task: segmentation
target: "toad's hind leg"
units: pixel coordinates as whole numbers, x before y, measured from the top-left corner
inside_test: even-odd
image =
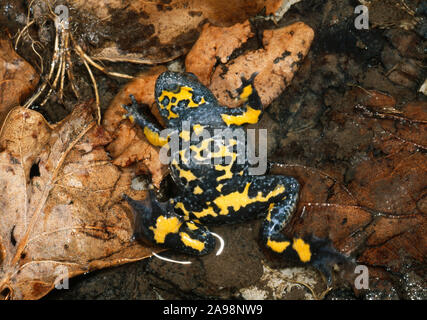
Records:
[[[283,183],[286,187],[286,195],[282,200],[270,204],[267,215],[262,225],[260,232],[261,239],[265,246],[272,252],[281,256],[286,259],[297,261],[314,266],[326,277],[328,284],[331,284],[331,268],[333,264],[345,262],[347,258],[333,248],[329,239],[322,239],[312,236],[302,238],[296,237],[288,238],[281,232],[287,223],[295,210],[298,197],[299,185],[297,181],[290,177],[283,177]]]
[[[260,231],[261,240],[267,248],[276,253],[284,253],[285,251],[292,242],[281,233],[281,232],[290,219],[295,210],[298,199],[299,187],[297,180],[291,177],[283,176],[275,176],[276,179],[280,179],[282,184],[285,186],[285,193],[281,200],[271,203],[269,206],[267,214]]]
[[[143,240],[147,240],[162,247],[193,255],[202,255],[210,253],[215,247],[215,239],[211,232],[204,226],[183,216],[176,214],[169,202],[159,202],[151,190],[149,196],[145,199],[141,201],[135,200],[125,195],[124,198],[132,208],[135,220],[134,227],[134,237]]]

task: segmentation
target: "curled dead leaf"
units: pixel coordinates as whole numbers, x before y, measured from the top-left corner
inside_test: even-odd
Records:
[[[0,38],[0,128],[9,110],[23,102],[23,100],[30,94],[37,84],[39,80],[39,76],[31,65],[27,62],[15,52],[9,40]]]
[[[425,192],[427,177],[425,154],[402,148],[403,141],[391,138],[390,144],[400,145],[390,148],[389,153],[380,158],[367,159],[356,166],[351,174],[353,180],[347,186],[331,175],[317,169],[295,165],[280,165],[272,168],[272,173],[295,176],[302,185],[297,213],[285,230],[289,234],[312,235],[331,239],[335,247],[345,254],[354,256],[357,262],[372,267],[379,267],[399,273],[407,264],[422,265],[427,255],[427,228]],[[417,119],[420,119],[419,108],[413,108],[417,110]],[[385,273],[381,277],[388,277]],[[354,286],[354,281],[349,282]]]
[[[196,74],[198,78],[204,85],[209,86],[214,67],[218,59],[224,64],[227,63],[234,49],[239,47],[246,42],[248,38],[253,36],[251,30],[249,21],[242,22],[229,27],[219,27],[208,24],[204,25],[200,36],[186,57],[185,63],[187,71]]]
[[[116,96],[111,103],[104,116],[103,124],[107,131],[113,135],[114,139],[107,148],[113,158],[113,163],[118,166],[123,167],[127,167],[137,162],[137,173],[150,173],[154,186],[159,187],[162,180],[168,171],[168,168],[159,161],[159,148],[151,145],[146,139],[142,130],[139,126],[133,125],[127,120],[122,119],[126,112],[122,105],[131,103],[129,94],[133,94],[138,102],[150,108],[151,113],[156,116],[157,120],[161,123],[163,123],[154,100],[154,88],[156,79],[166,68],[162,66],[152,68],[148,71],[141,74],[125,86]]]
[[[221,26],[228,26],[243,21],[261,12],[265,7],[267,15],[272,14],[281,7],[283,0],[262,0],[250,1],[236,0],[232,1],[222,0],[215,0],[203,1],[197,0],[147,1],[124,1],[120,0],[100,1],[90,0],[86,1],[78,0],[68,0],[67,3],[76,10],[77,14],[74,18],[75,24],[90,34],[96,34],[97,40],[97,49],[92,53],[96,58],[114,61],[129,61],[140,63],[156,64],[168,61],[185,54],[197,38],[201,27],[206,21]],[[98,30],[103,30],[102,35]]]
[[[248,52],[239,56],[221,67],[217,67],[212,76],[209,87],[221,104],[231,107],[235,107],[241,102],[234,100],[235,94],[233,91],[241,86],[241,76],[249,77],[255,72],[259,73],[255,80],[255,86],[260,96],[264,106],[268,106],[283,90],[290,82],[302,61],[309,51],[314,35],[313,30],[307,25],[301,22],[298,22],[283,28],[271,30],[265,30],[263,36],[263,44],[264,48]],[[203,79],[207,79],[206,72],[201,69],[195,59],[187,60],[186,67],[188,72],[192,72]],[[223,28],[207,27],[202,31],[208,35],[211,33],[230,33],[230,28]],[[207,52],[205,48],[196,43],[189,55],[190,56],[201,56]],[[240,25],[234,26],[236,32],[240,32],[240,36],[234,35],[235,38],[240,38],[245,39],[249,36],[248,32]],[[211,55],[210,59],[215,58],[216,51],[212,50],[208,53]],[[202,34],[200,38],[202,42],[208,36]],[[232,40],[233,47],[239,44]],[[222,36],[217,36],[220,40]]]
[[[0,291],[4,298],[19,299],[38,299],[48,293],[60,279],[73,276],[99,268],[120,264],[141,259],[150,255],[151,250],[136,242],[131,242],[133,218],[130,210],[121,200],[122,194],[126,193],[140,199],[145,196],[145,192],[130,190],[132,174],[128,171],[119,169],[112,164],[103,147],[111,141],[110,135],[101,127],[97,126],[89,108],[85,105],[76,107],[71,115],[55,126],[50,126],[39,113],[28,109],[16,108],[10,114],[0,138],[0,187],[2,194],[0,206]]]

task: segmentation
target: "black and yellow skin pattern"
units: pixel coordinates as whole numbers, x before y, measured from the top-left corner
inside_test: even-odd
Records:
[[[171,174],[180,191],[179,195],[166,204],[159,203],[152,194],[145,201],[136,201],[126,197],[137,217],[135,232],[156,244],[186,253],[200,255],[208,253],[215,247],[215,239],[205,226],[210,225],[241,222],[259,217],[265,217],[260,232],[261,242],[275,254],[317,267],[329,278],[330,263],[341,262],[342,256],[325,240],[315,238],[305,239],[299,237],[287,238],[281,232],[295,210],[300,186],[297,180],[292,177],[276,175],[255,176],[248,173],[249,164],[247,159],[241,163],[236,158],[242,140],[230,138],[222,145],[216,145],[215,129],[235,129],[247,124],[257,123],[262,115],[262,105],[254,85],[255,73],[248,79],[242,78],[242,86],[236,89],[238,98],[244,103],[241,107],[231,109],[220,105],[212,93],[198,81],[194,75],[166,71],[156,80],[155,95],[160,113],[168,127],[179,136],[180,149],[171,155]],[[160,129],[150,122],[138,112],[138,106],[132,97],[132,105],[123,107],[128,111],[127,117],[142,127],[147,138],[153,145],[162,146],[168,145],[168,138],[160,137]],[[204,129],[211,134],[209,138],[192,139],[202,134]],[[198,161],[208,157],[211,161],[202,164],[192,160],[191,153]],[[212,162],[214,158],[228,159],[228,162]],[[188,124],[189,131],[182,130],[184,121]]]

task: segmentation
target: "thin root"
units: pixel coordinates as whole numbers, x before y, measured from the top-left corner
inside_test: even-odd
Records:
[[[101,119],[101,112],[100,108],[99,95],[96,81],[94,77],[91,69],[83,55],[82,51],[80,51],[78,50],[78,46],[76,43],[75,46],[76,50],[83,62],[88,72],[91,79],[95,95],[95,102],[97,110],[97,119],[98,125],[100,125]],[[74,41],[72,37],[73,43]]]
[[[69,30],[65,25],[68,21],[61,20],[53,11],[49,2],[48,7],[50,12],[48,16],[55,21],[55,38],[52,58],[49,72],[35,93],[23,106],[28,109],[45,91],[48,84],[50,88],[40,105],[41,107],[46,103],[53,92],[58,88],[58,97],[62,102],[64,94],[65,77],[68,77],[72,90],[78,100],[79,96],[72,70],[72,62],[70,52],[72,48],[78,54],[89,74],[95,95],[95,102],[97,110],[97,123],[100,124],[101,120],[101,112],[99,94],[96,80],[90,67],[91,65],[106,74],[111,76],[129,79],[135,78],[129,75],[116,72],[110,72],[103,67],[86,54],[73,38]],[[15,45],[16,50],[21,39],[26,32],[30,38],[32,49],[39,58],[41,63],[40,70],[43,75],[43,59],[35,48],[35,44],[42,45],[33,39],[28,33],[29,27],[34,24],[35,20],[30,20],[30,9],[34,1],[30,2],[27,18],[28,24],[18,33]]]
[[[17,50],[18,45],[21,38],[24,32],[28,30],[28,28],[36,21],[34,20],[31,21],[24,26],[24,27],[19,33],[15,42],[15,50]]]
[[[108,71],[103,67],[97,63],[83,51],[81,47],[76,43],[74,43],[74,46],[76,50],[82,59],[86,61],[93,66],[104,73],[111,76],[129,79],[133,79],[134,77],[129,75],[115,72],[110,72]]]
[[[56,32],[54,46],[54,51],[51,63],[51,65],[49,73],[47,77],[37,91],[24,105],[25,108],[29,108],[37,99],[45,89],[47,85],[50,81],[54,72],[57,62],[59,58],[59,34],[60,33]]]

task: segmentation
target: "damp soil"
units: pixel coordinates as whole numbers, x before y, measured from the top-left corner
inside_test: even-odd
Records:
[[[352,91],[355,86],[385,92],[397,100],[396,109],[411,101],[427,101],[425,96],[417,91],[426,77],[426,71],[422,67],[412,68],[411,65],[425,66],[426,48],[426,26],[417,26],[407,31],[399,26],[399,17],[393,20],[393,15],[383,6],[375,12],[378,25],[368,30],[356,30],[354,26],[354,8],[359,2],[334,0],[320,1],[304,0],[292,7],[276,25],[272,21],[256,20],[251,23],[259,35],[263,29],[285,26],[297,21],[303,21],[314,29],[315,37],[311,49],[291,83],[266,111],[260,126],[269,129],[268,159],[279,162],[323,169],[333,168],[335,173],[344,177],[348,184],[352,179],[352,168],[372,153],[373,131],[360,130],[360,115],[354,107],[357,102]],[[251,297],[259,298],[306,299],[309,292],[304,286],[295,286],[287,292],[275,293],[270,282],[263,277],[266,265],[274,270],[293,266],[269,259],[258,244],[259,220],[238,225],[214,227],[212,231],[222,235],[226,244],[223,254],[219,256],[191,257],[171,252],[162,252],[163,256],[177,260],[192,261],[191,265],[181,265],[164,262],[154,257],[113,268],[93,272],[70,279],[67,290],[54,290],[44,299],[239,299]],[[422,272],[409,266],[405,282],[402,275],[381,282],[370,291],[356,292],[349,283],[335,274],[334,289],[326,295],[325,299],[385,299],[426,298],[425,285]],[[23,25],[26,12],[24,3],[20,1],[8,1],[8,5],[0,4],[0,25],[6,26],[10,34],[15,34]],[[40,111],[52,122],[60,121],[68,114],[77,101],[70,89],[66,87],[64,103],[57,101],[54,95]],[[109,77],[98,71],[94,71],[100,93],[101,106],[107,106],[126,80]],[[94,99],[90,80],[83,65],[76,59],[74,69],[82,100]],[[34,37],[44,37],[40,41],[48,46],[52,41],[52,25],[48,23],[30,31]],[[135,74],[149,67],[131,64],[119,63],[114,65],[114,71]],[[24,43],[19,53],[35,66],[41,64],[29,45]],[[324,281],[315,270],[310,271],[315,283],[313,287],[318,292],[324,291]],[[258,290],[264,290],[264,295],[256,296]],[[197,38],[197,31],[193,32],[191,39]],[[419,2],[411,1],[415,9]],[[392,68],[399,72],[386,72]],[[249,295],[251,287],[255,295]]]

